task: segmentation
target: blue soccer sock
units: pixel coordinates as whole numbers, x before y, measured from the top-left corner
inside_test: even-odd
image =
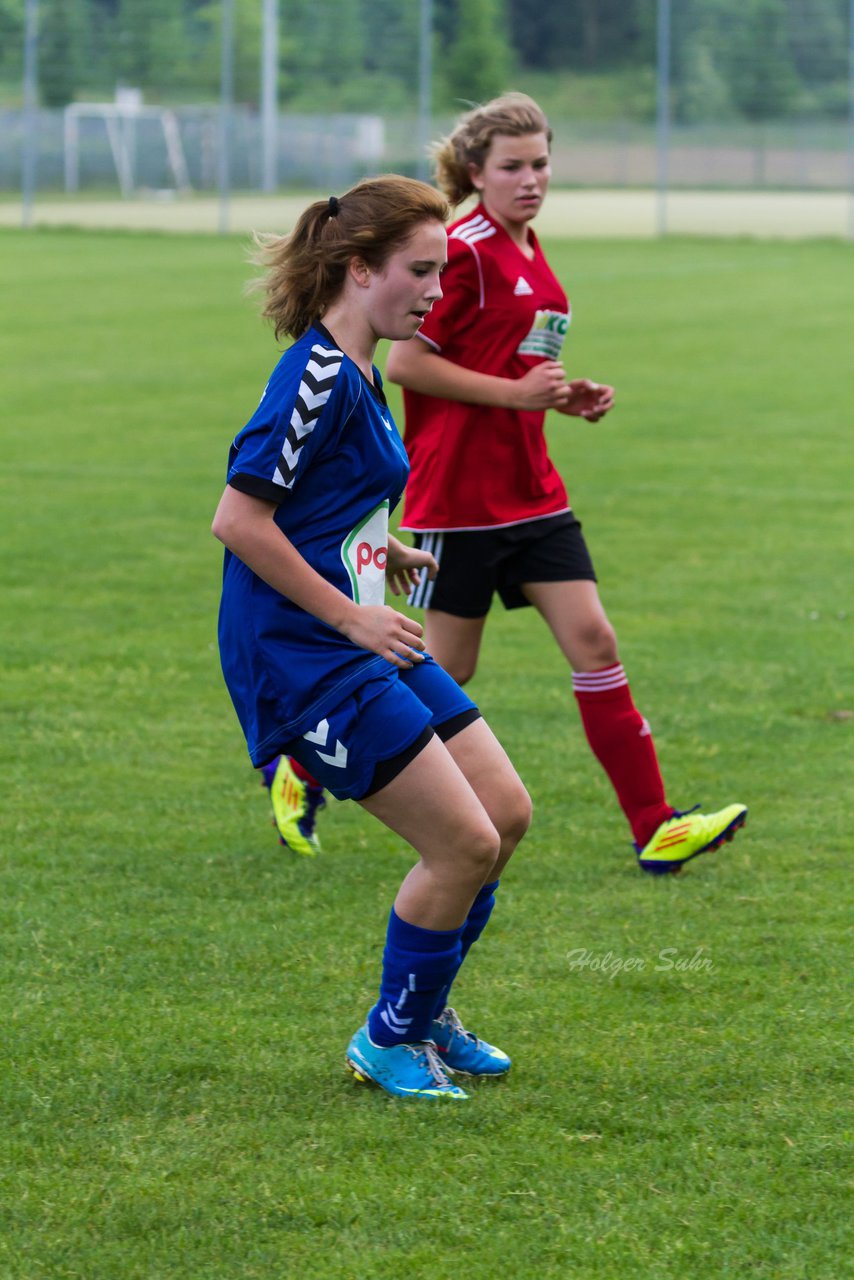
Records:
[[[495,903],[495,892],[499,886],[499,880],[483,886],[476,896],[462,929],[460,962],[449,982],[440,990],[434,1010],[434,1017],[438,1017],[447,1005],[451,987],[458,971],[472,945],[482,934],[491,916]]]
[[[392,908],[388,925],[379,1000],[368,1015],[368,1033],[373,1043],[385,1047],[428,1039],[438,996],[452,981],[461,961],[461,937],[466,925],[447,931],[427,930],[402,920]]]

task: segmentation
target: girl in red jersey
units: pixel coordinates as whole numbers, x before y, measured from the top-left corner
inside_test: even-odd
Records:
[[[412,532],[419,547],[435,555],[440,572],[411,592],[410,603],[425,607],[425,641],[429,652],[462,684],[474,675],[489,607],[496,590],[507,609],[532,605],[542,614],[572,670],[573,687],[590,747],[607,773],[631,827],[640,867],[651,872],[678,871],[688,859],[717,847],[744,823],[747,809],[739,803],[712,814],[678,812],[667,801],[649,726],[636,708],[618,653],[616,636],[599,598],[593,565],[561,477],[548,455],[543,428],[547,409],[597,422],[614,406],[614,388],[585,379],[567,379],[560,353],[571,315],[566,294],[549,267],[530,224],[543,203],[549,185],[551,130],[539,106],[524,94],[507,94],[462,116],[452,134],[435,148],[438,184],[454,206],[476,193],[480,203],[449,228],[449,262],[442,281],[443,294],[413,340],[392,344],[386,374],[404,387],[405,441],[411,465],[401,528]]]

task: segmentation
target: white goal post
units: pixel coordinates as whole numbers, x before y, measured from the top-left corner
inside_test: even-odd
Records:
[[[175,189],[183,194],[192,188],[176,115],[171,109],[143,105],[141,93],[136,90],[118,90],[113,103],[74,103],[64,109],[64,167],[66,192],[75,192],[79,189],[80,167],[80,121],[84,119],[103,120],[122,196],[130,197],[136,189],[136,155],[138,122],[151,119],[160,125],[165,146],[166,154]]]

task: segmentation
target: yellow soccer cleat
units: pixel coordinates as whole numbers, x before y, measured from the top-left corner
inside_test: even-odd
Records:
[[[278,831],[280,842],[299,855],[313,858],[322,849],[315,833],[316,813],[326,803],[322,787],[312,785],[297,777],[288,756],[281,755],[273,772],[269,766],[262,771],[262,780],[270,790],[274,824]]]
[[[713,814],[704,814],[691,810],[684,813],[678,812],[659,826],[649,842],[642,848],[635,846],[639,867],[651,874],[678,873],[685,863],[700,854],[717,849],[723,842],[732,840],[737,830],[745,824],[748,811],[744,804],[733,804]]]

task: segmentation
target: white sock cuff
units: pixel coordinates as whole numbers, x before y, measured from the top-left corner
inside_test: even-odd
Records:
[[[618,663],[594,672],[572,673],[572,679],[573,689],[576,693],[580,692],[591,693],[603,692],[629,685],[622,664]]]

